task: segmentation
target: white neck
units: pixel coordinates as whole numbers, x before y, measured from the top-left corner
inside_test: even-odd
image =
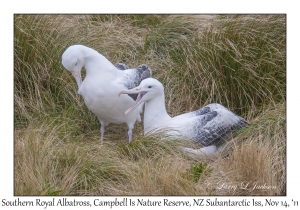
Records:
[[[149,101],[145,102],[144,124],[144,134],[146,134],[152,130],[155,129],[159,128],[161,124],[162,124],[171,118],[166,111],[165,104],[165,98],[163,93]]]
[[[111,74],[112,77],[116,76],[117,72],[117,70],[115,66],[108,60],[103,56],[96,51],[90,48],[83,46],[82,45],[82,50],[81,48],[85,60],[84,67],[86,70],[87,76],[91,76],[94,77],[105,73]],[[107,76],[105,79],[109,79]]]

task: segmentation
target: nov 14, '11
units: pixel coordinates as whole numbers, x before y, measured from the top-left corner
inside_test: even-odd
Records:
[[[271,199],[265,199],[265,206],[283,206],[287,208],[288,207],[290,207],[290,204],[286,201],[275,201]],[[299,204],[299,202],[292,199],[292,206],[298,206]]]

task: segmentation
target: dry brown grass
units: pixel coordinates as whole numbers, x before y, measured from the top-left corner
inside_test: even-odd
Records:
[[[259,116],[253,122],[251,126],[232,139],[221,153],[212,159],[187,155],[178,148],[183,145],[188,145],[188,143],[168,141],[161,141],[157,139],[140,137],[128,145],[125,138],[121,141],[112,142],[106,139],[103,146],[99,146],[99,133],[92,133],[75,142],[71,140],[69,136],[61,137],[57,135],[59,128],[43,124],[15,132],[15,195],[284,195],[286,182],[285,165],[285,144],[284,111],[282,106],[270,110]],[[197,175],[193,169],[199,164],[206,164],[204,171]],[[261,186],[272,186],[272,189],[254,189],[254,185]],[[257,126],[261,125],[263,120],[265,124],[263,130]]]
[[[280,104],[275,108],[266,110],[254,120],[248,129],[246,129],[224,147],[223,154],[213,164],[218,169],[213,171],[218,173],[211,176],[217,179],[212,181],[216,183],[236,185],[240,186],[235,190],[229,191],[220,187],[220,189],[216,189],[216,194],[225,195],[281,195],[285,195],[286,175],[286,140],[285,117],[285,104]],[[257,186],[272,186],[271,188],[258,189],[260,188]],[[246,187],[240,187],[242,182]],[[209,183],[210,179],[207,180]]]

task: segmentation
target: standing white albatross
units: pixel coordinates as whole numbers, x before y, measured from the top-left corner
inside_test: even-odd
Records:
[[[142,80],[151,76],[151,70],[147,65],[143,64],[133,69],[129,69],[125,64],[116,64],[116,67],[107,59],[96,51],[83,45],[72,45],[66,49],[62,56],[62,64],[67,70],[71,72],[75,79],[78,86],[78,93],[82,96],[87,107],[91,111],[98,117],[101,125],[100,131],[101,135],[101,143],[102,145],[105,126],[111,123],[117,124],[126,123],[128,126],[128,137],[130,142],[132,138],[132,130],[136,121],[141,121],[140,115],[141,107],[128,115],[124,115],[124,113],[131,105],[134,101],[134,96],[125,95],[122,97],[118,97],[119,90],[133,88],[139,85]],[[83,82],[81,78],[81,70],[84,67],[87,73]]]
[[[144,118],[144,133],[145,135],[163,131],[169,136],[177,137],[179,136],[191,141],[204,147],[197,150],[186,148],[187,151],[194,153],[209,155],[213,154],[216,150],[217,146],[221,145],[230,134],[230,133],[248,125],[247,121],[241,117],[236,115],[221,105],[216,103],[208,105],[196,111],[191,112],[171,118],[166,111],[165,105],[164,86],[157,80],[152,78],[144,79],[139,86],[129,90],[123,90],[118,94],[139,94],[135,102],[124,114],[130,114],[138,106],[143,102],[145,103]]]

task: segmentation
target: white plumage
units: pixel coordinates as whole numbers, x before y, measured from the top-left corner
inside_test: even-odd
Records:
[[[204,147],[199,150],[186,149],[189,151],[195,153],[201,152],[207,155],[213,154],[215,151],[217,146],[221,145],[232,132],[248,125],[247,121],[241,117],[236,115],[223,106],[216,103],[208,105],[196,111],[191,112],[171,118],[166,111],[165,104],[164,87],[158,80],[151,78],[143,80],[139,86],[130,90],[123,90],[118,94],[139,94],[134,104],[126,112],[126,114],[130,114],[139,104],[143,102],[145,103],[144,119],[144,134],[146,135],[162,131],[169,136],[174,137],[178,137],[190,140]]]
[[[148,77],[151,77],[151,69],[145,64],[133,69],[129,69],[125,64],[118,64],[114,65],[102,55],[92,49],[82,45],[73,45],[66,49],[62,56],[62,65],[74,76],[78,86],[78,93],[82,96],[87,107],[91,111],[97,116],[101,124],[100,133],[101,131],[101,143],[103,142],[104,127],[110,123],[118,124],[125,123],[128,125],[128,131],[129,143],[132,138],[132,130],[136,121],[141,121],[140,114],[141,108],[135,110],[126,116],[124,113],[131,105],[134,101],[135,96],[122,95],[124,96],[118,98],[118,93],[123,89],[133,88],[139,85],[142,80]],[[81,70],[84,66],[86,70],[86,76],[83,82],[81,78]]]

